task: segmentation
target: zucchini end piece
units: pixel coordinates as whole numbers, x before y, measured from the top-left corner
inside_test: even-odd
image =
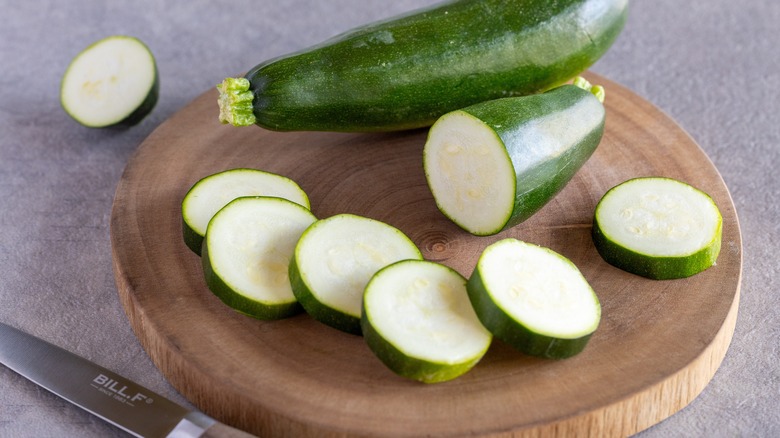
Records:
[[[253,125],[256,121],[253,111],[253,93],[249,90],[250,82],[245,78],[227,78],[223,80],[224,81],[216,86],[220,93],[218,101],[220,111],[219,116],[220,122],[224,124],[230,124],[234,126],[248,126]]]

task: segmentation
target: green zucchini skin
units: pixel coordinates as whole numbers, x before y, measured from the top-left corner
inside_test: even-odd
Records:
[[[477,266],[467,283],[467,289],[470,300],[483,325],[497,338],[527,355],[551,359],[563,359],[571,357],[583,351],[593,333],[578,338],[566,339],[552,337],[535,332],[527,327],[521,325],[514,321],[489,298],[490,294],[485,288],[481,272]]]
[[[482,358],[490,346],[492,335],[488,338],[483,350],[477,353],[470,359],[453,363],[446,361],[441,362],[423,358],[404,352],[402,348],[381,334],[375,326],[376,312],[372,312],[368,303],[373,283],[382,281],[381,278],[386,272],[415,265],[447,270],[459,279],[460,284],[465,286],[466,279],[449,267],[429,261],[408,259],[396,262],[383,268],[374,275],[367,285],[363,296],[364,304],[361,310],[360,324],[363,337],[369,347],[379,360],[392,371],[401,376],[428,384],[438,383],[451,380],[471,370]]]
[[[595,218],[592,230],[592,239],[601,257],[610,264],[622,270],[655,280],[670,280],[690,277],[703,271],[702,266],[709,267],[713,266],[719,254],[721,247],[720,236],[723,228],[719,225],[717,237],[712,244],[694,253],[683,257],[667,256],[657,256],[650,258],[622,246],[605,235]]]
[[[129,128],[139,123],[149,115],[155,107],[159,98],[160,79],[158,66],[154,55],[146,44],[137,38],[124,35],[113,35],[94,42],[79,53],[71,62],[60,84],[60,103],[66,113],[79,123],[88,128],[107,129],[122,129]],[[80,111],[71,107],[66,100],[65,93],[66,85],[71,67],[78,63],[80,57],[99,46],[110,44],[116,41],[130,41],[142,47],[148,54],[153,72],[153,82],[146,92],[144,99],[130,112],[120,119],[112,121],[97,122],[93,120],[84,119]],[[98,71],[106,65],[112,65],[114,61],[103,59],[103,64],[97,62],[91,67]],[[120,106],[124,103],[114,94],[105,98]]]
[[[291,282],[291,286],[297,301],[306,312],[310,314],[315,315],[317,320],[327,325],[342,331],[348,333],[360,336],[361,332],[360,319],[339,310],[338,309],[328,308],[317,299],[304,280],[303,275],[299,270],[295,255],[293,255],[288,268],[288,274]]]
[[[626,247],[609,236],[602,226],[598,219],[598,214],[594,214],[591,236],[598,253],[608,263],[622,270],[647,278],[658,280],[670,280],[691,277],[715,265],[722,246],[722,217],[718,211],[718,220],[714,235],[711,241],[696,252],[678,256],[662,256],[645,254]],[[622,184],[609,189],[602,199],[606,197],[614,190],[618,189]],[[638,179],[670,179],[658,177],[635,178]],[[708,194],[701,192],[702,196],[706,196],[714,205],[712,198]],[[595,209],[599,211],[600,202]]]
[[[159,90],[160,86],[159,73],[156,62],[154,66],[155,72],[154,71],[155,78],[152,86],[144,101],[135,110],[124,119],[118,122],[114,127],[119,127],[126,128],[134,126],[138,124],[150,114],[157,104],[159,97]]]
[[[217,298],[230,308],[239,313],[261,320],[276,320],[296,315],[304,312],[303,307],[295,300],[290,302],[273,305],[262,305],[250,299],[244,298],[234,292],[231,287],[226,284],[219,275],[214,271],[208,251],[208,246],[204,242],[201,252],[201,263],[205,280],[209,288]]]
[[[431,384],[450,380],[469,371],[481,360],[481,356],[470,361],[459,364],[457,366],[451,365],[444,367],[439,363],[417,358],[411,359],[407,355],[385,339],[373,328],[365,311],[361,315],[361,331],[366,342],[370,345],[373,352],[389,369],[399,375],[425,383]]]
[[[603,105],[594,94],[575,85],[566,84],[541,94],[513,98],[506,98],[480,103],[461,110],[481,120],[494,130],[504,144],[516,174],[516,191],[512,214],[503,229],[508,229],[528,219],[545,205],[564,188],[574,175],[594,153],[603,136],[606,113]]]
[[[252,105],[256,125],[272,130],[361,131],[389,131],[429,126],[443,114],[481,101],[540,92],[561,84],[587,69],[607,51],[625,26],[629,0],[564,0],[549,2],[530,0],[460,0],[444,2],[400,16],[354,29],[312,48],[257,65],[246,74],[253,97]]]

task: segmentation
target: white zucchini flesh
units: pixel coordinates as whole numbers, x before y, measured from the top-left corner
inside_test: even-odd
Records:
[[[429,186],[440,210],[455,223],[477,235],[485,235],[494,233],[505,225],[512,214],[517,181],[515,171],[504,144],[493,129],[477,118],[463,111],[456,111],[440,118],[431,129],[424,150],[424,167]]]
[[[486,248],[479,260],[477,266],[485,289],[494,303],[510,318],[534,333],[558,339],[576,339],[594,332],[599,324],[601,313],[599,301],[592,288],[576,266],[564,257],[550,249],[513,239],[505,239]]]
[[[245,168],[235,168],[209,175],[201,179],[192,186],[183,199],[182,204],[182,211],[185,243],[195,252],[200,254],[202,239],[206,232],[209,222],[216,212],[233,200],[242,196],[263,196],[284,198],[309,209],[310,203],[307,195],[297,183],[286,177],[262,170]]]
[[[288,267],[296,244],[303,233],[316,219],[308,209],[285,199],[269,197],[239,197],[217,212],[209,223],[204,243],[204,264],[210,288],[225,301],[236,302],[235,309],[257,317],[263,317],[262,313],[268,307],[297,303],[290,286]],[[258,307],[260,314],[250,309],[254,306]]]
[[[151,110],[156,102],[158,76],[155,59],[146,45],[136,38],[127,36],[111,36],[94,43],[85,49],[72,60],[63,77],[60,92],[61,104],[68,114],[81,124],[91,127],[103,127],[115,125],[126,120],[132,115],[138,120]],[[138,109],[143,113],[134,115]]]
[[[466,290],[466,280],[454,270],[443,265],[423,260],[407,260],[398,262],[382,269],[371,279],[364,293],[363,315],[364,333],[369,346],[388,367],[403,376],[430,383],[451,379],[466,372],[478,362],[487,350],[493,337],[480,322],[470,304]]]
[[[353,327],[352,332],[359,331],[363,294],[366,284],[378,270],[397,261],[409,259],[423,259],[419,249],[403,232],[381,221],[350,214],[341,214],[317,221],[303,233],[296,247],[294,259],[295,268],[290,271],[301,280],[292,282],[301,286],[293,290],[303,306],[314,318],[339,328],[345,325]],[[309,296],[315,300],[311,306],[307,306]]]
[[[606,261],[629,272],[655,279],[671,279],[688,277],[705,270],[715,264],[721,245],[722,217],[716,204],[709,195],[685,183],[672,178],[656,177],[641,177],[626,181],[610,189],[597,204],[594,216],[594,242],[599,252]]]
[[[599,204],[596,213],[598,222],[609,237],[631,249],[645,254],[657,256],[682,256],[694,253],[711,243],[720,225],[720,213],[710,198],[688,185],[668,178],[642,178],[632,180],[609,192]]]

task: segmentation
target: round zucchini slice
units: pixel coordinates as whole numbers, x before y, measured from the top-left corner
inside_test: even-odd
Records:
[[[480,323],[468,299],[465,278],[450,268],[433,262],[420,260],[406,260],[392,264],[376,273],[369,282],[365,290],[361,322],[364,338],[372,351],[387,367],[400,376],[426,383],[435,383],[453,379],[469,371],[484,355],[492,340],[492,336]]]
[[[310,203],[307,195],[296,182],[283,176],[260,170],[245,168],[237,168],[223,171],[204,177],[193,185],[184,197],[181,205],[183,222],[182,226],[184,242],[193,251],[200,256],[203,239],[210,220],[215,213],[234,199],[243,196],[262,196],[283,198],[289,200],[309,209]]]
[[[202,264],[206,282],[210,290],[227,305],[239,312],[260,319],[280,319],[303,311],[292,292],[287,271],[296,243],[306,228],[316,221],[316,217],[307,209],[286,199],[270,197],[241,197],[232,201],[216,213],[208,225],[203,247]]]
[[[379,269],[398,261],[408,259],[422,259],[422,254],[415,244],[399,230],[380,221],[351,214],[340,214],[316,222],[303,233],[296,247],[289,271],[293,293],[306,311],[314,318],[330,326],[349,333],[361,334],[360,322],[364,287]]]
[[[623,270],[645,277],[658,280],[685,278],[703,271],[714,265],[720,252],[722,229],[722,218],[718,207],[709,195],[685,183],[671,178],[657,177],[643,177],[629,180],[612,188],[602,197],[595,210],[592,234],[594,243],[599,253],[605,261]]]
[[[137,38],[120,35],[115,35],[100,40],[87,47],[72,60],[63,76],[60,89],[60,99],[62,107],[73,119],[87,127],[101,128],[120,125],[131,126],[139,122],[150,113],[157,103],[159,91],[159,79],[155,58],[147,46]]]
[[[480,320],[494,336],[526,354],[543,358],[561,359],[573,356],[581,352],[599,325],[601,314],[600,303],[595,293],[577,267],[565,257],[549,249],[508,237],[488,246],[482,253],[468,282],[468,295]]]

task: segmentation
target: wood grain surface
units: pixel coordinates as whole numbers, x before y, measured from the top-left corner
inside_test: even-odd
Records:
[[[382,134],[354,134],[307,132],[277,133],[255,127],[235,128],[217,123],[216,90],[207,91],[156,129],[137,149],[118,184],[111,219],[111,237],[118,294],[138,338],[158,368],[187,399],[218,420],[262,436],[538,436],[588,433],[598,436],[624,436],[643,430],[682,409],[704,389],[725,356],[736,322],[742,266],[742,244],[736,211],[724,182],[704,152],[674,121],[630,90],[592,73],[588,78],[606,87],[607,122],[605,135],[596,153],[561,193],[530,220],[493,237],[473,237],[450,223],[436,208],[423,176],[421,156],[427,130]],[[224,306],[205,286],[199,258],[182,241],[180,202],[191,185],[208,174],[235,167],[251,167],[278,173],[296,180],[309,195],[314,214],[321,218],[347,212],[382,220],[404,231],[420,248],[427,259],[441,262],[469,276],[482,249],[499,238],[514,237],[552,248],[576,263],[601,299],[602,323],[583,353],[560,362],[526,357],[497,340],[474,370],[450,382],[427,385],[397,377],[372,354],[360,336],[348,335],[319,323],[304,314],[280,321],[262,322],[239,314]],[[608,189],[632,176],[673,176],[711,194],[723,214],[723,247],[716,266],[689,279],[656,281],[629,274],[604,263],[589,238],[595,204]]]

